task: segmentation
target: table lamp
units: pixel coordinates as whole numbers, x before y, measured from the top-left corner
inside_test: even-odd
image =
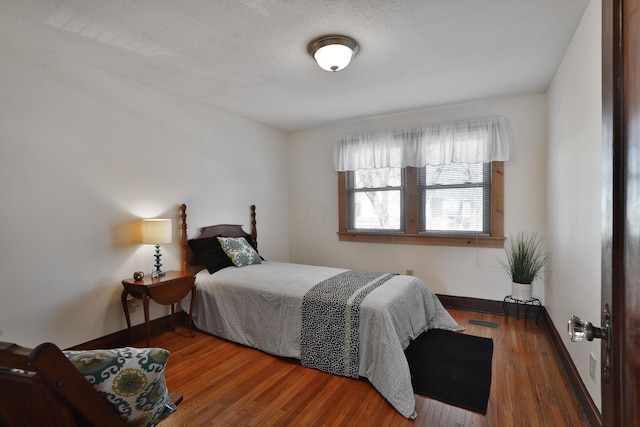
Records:
[[[165,276],[165,272],[161,271],[161,257],[160,244],[167,244],[172,242],[172,223],[171,219],[143,219],[142,236],[142,243],[155,245],[155,269],[152,273],[152,277],[157,276]]]

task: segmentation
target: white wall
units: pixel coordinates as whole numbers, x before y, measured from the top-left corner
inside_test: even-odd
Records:
[[[327,265],[347,268],[404,273],[409,268],[437,293],[500,300],[510,292],[510,280],[499,267],[498,259],[504,259],[503,249],[338,242],[338,221],[337,173],[333,167],[333,150],[335,143],[342,135],[358,131],[417,125],[448,120],[496,115],[504,115],[510,119],[513,136],[511,158],[505,165],[505,232],[514,234],[520,231],[537,231],[543,233],[546,228],[546,183],[547,111],[545,95],[501,99],[345,123],[295,133],[290,136],[290,250],[292,262]],[[542,283],[534,283],[534,294],[544,299]]]
[[[163,247],[164,270],[179,269],[178,204],[186,202],[190,237],[196,234],[196,227],[227,222],[249,224],[249,204],[257,204],[260,224],[261,251],[266,258],[288,259],[288,189],[285,134],[271,128],[120,77],[45,51],[34,49],[15,40],[0,37],[0,244],[3,252],[0,258],[0,339],[29,347],[50,340],[65,348],[127,328],[120,304],[121,281],[137,270],[151,271],[153,248],[132,241],[133,224],[141,217],[174,217],[174,243]],[[168,307],[152,304],[152,319],[169,314]],[[142,309],[132,314],[133,324],[143,323]]]
[[[566,333],[566,323],[572,313],[599,325],[601,304],[601,134],[602,130],[601,75],[601,0],[592,0],[588,7],[551,85],[548,91],[549,105],[549,158],[548,208],[550,245],[552,253],[552,263],[547,282],[547,309],[595,403],[600,407],[601,402],[600,379],[600,341],[572,343]],[[595,382],[589,375],[589,351],[598,357]]]

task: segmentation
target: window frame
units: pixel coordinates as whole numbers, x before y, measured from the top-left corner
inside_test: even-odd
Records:
[[[355,197],[356,193],[363,192],[374,192],[399,191],[400,195],[400,218],[405,217],[406,203],[405,204],[406,196],[406,168],[401,168],[400,172],[401,176],[401,182],[399,186],[395,187],[386,186],[357,189],[351,192],[347,192],[347,206],[351,206],[354,201],[349,198]],[[354,215],[347,218],[347,228],[357,232],[361,231],[368,232],[402,233],[405,229],[405,225],[401,224],[399,230],[383,229],[384,228],[361,230],[363,229],[351,228],[348,227],[355,221]],[[349,181],[355,181],[355,176],[351,175],[345,174],[347,184],[346,189],[350,186],[355,186],[355,183]]]
[[[454,184],[435,184],[429,185],[426,167],[419,168],[418,171],[419,228],[419,233],[448,234],[465,234],[462,230],[448,232],[443,230],[427,230],[429,224],[425,209],[427,194],[431,191],[449,190],[454,188],[459,189],[481,189],[483,203],[482,208],[483,212],[482,231],[468,232],[467,234],[474,234],[478,233],[488,235],[491,229],[491,209],[490,202],[485,204],[485,200],[489,198],[491,194],[491,163],[482,162],[482,181],[478,182],[458,182]]]
[[[405,168],[405,204],[406,220],[403,232],[348,230],[347,172],[338,172],[339,223],[338,236],[340,241],[375,243],[390,243],[427,245],[500,248],[504,248],[504,161],[493,161],[491,167],[491,235],[476,234],[419,233],[418,202],[418,169],[411,167]]]

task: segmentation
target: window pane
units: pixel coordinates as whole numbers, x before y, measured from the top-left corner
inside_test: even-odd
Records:
[[[400,187],[402,184],[402,175],[401,168],[382,168],[378,169],[364,169],[355,171],[354,175],[355,179],[354,184],[355,189],[372,188]]]
[[[426,231],[466,231],[479,233],[483,231],[483,188],[445,188],[443,189],[431,189],[425,190]]]
[[[372,229],[399,230],[401,222],[401,190],[390,190],[388,191],[368,191],[356,192],[354,195],[354,205],[355,209],[354,216],[354,227],[357,229]]]
[[[470,183],[483,183],[483,163],[476,163],[474,164],[452,164],[440,166],[426,166],[426,186],[441,185],[463,184]]]

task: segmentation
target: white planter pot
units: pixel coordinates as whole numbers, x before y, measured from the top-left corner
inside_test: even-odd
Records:
[[[526,301],[531,300],[532,296],[532,284],[524,284],[512,282],[512,297],[519,300]]]

